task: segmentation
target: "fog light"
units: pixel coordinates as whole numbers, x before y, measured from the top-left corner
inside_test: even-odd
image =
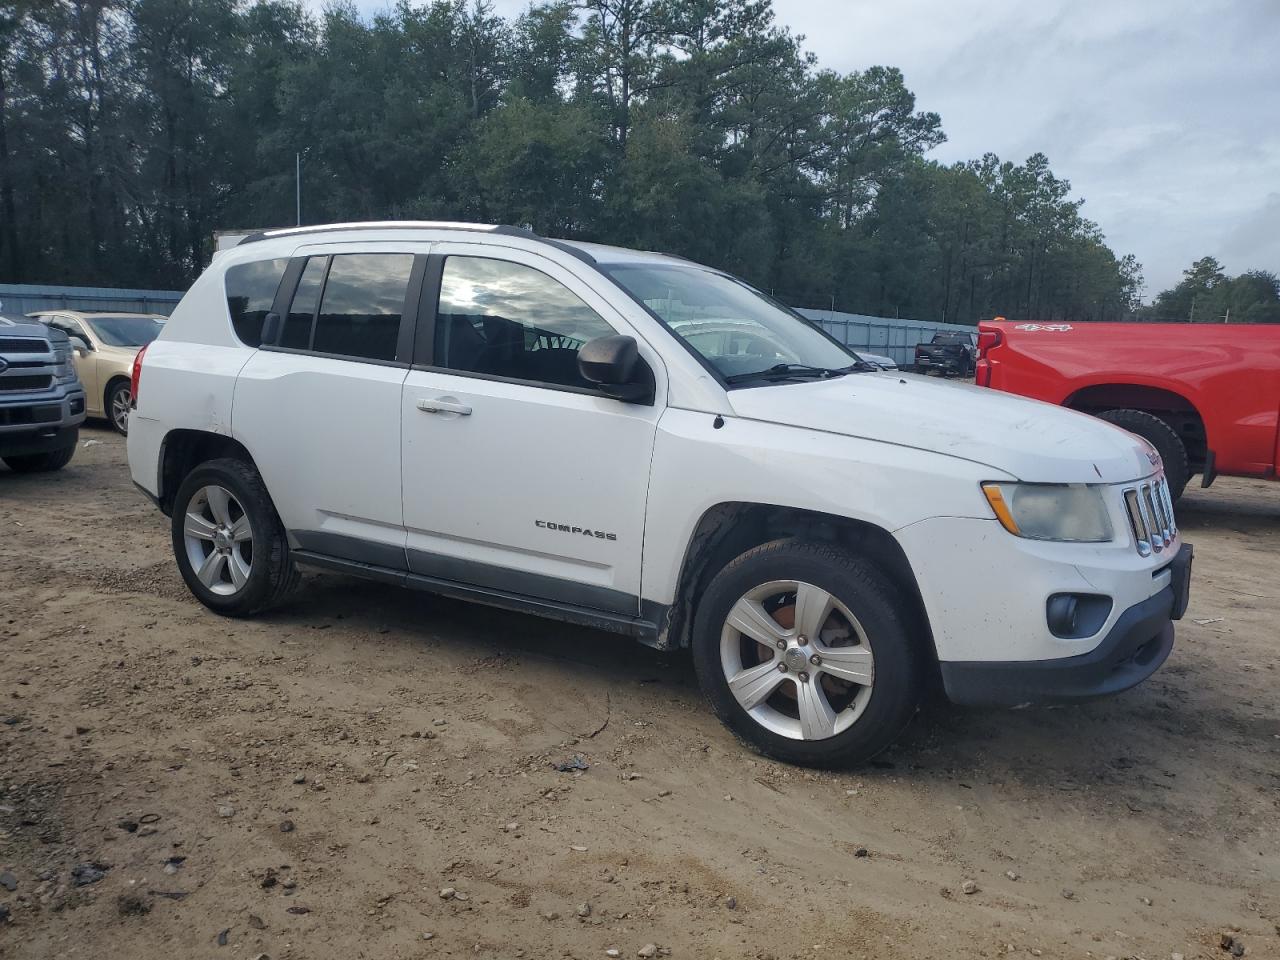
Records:
[[[1097,634],[1105,624],[1112,608],[1112,601],[1110,597],[1096,595],[1059,593],[1049,596],[1046,607],[1046,617],[1049,630],[1056,637],[1063,639],[1082,639]]]
[[[1077,630],[1079,605],[1076,596],[1067,594],[1058,594],[1049,599],[1047,607],[1047,620],[1051,632],[1060,637],[1073,636]]]

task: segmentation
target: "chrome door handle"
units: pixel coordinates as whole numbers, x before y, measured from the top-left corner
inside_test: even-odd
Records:
[[[472,413],[472,407],[457,401],[440,398],[431,400],[423,399],[418,400],[416,406],[420,411],[439,414],[448,413],[469,417]]]

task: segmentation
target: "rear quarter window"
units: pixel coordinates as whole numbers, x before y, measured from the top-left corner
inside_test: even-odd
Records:
[[[271,309],[281,280],[289,262],[287,257],[240,264],[228,268],[225,275],[225,286],[228,308],[236,337],[249,346],[256,347],[261,344],[261,334],[264,318]]]

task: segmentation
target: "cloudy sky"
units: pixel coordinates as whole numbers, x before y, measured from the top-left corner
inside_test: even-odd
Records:
[[[1055,172],[1071,181],[1076,195],[1086,198],[1085,213],[1100,224],[1116,254],[1133,252],[1144,265],[1148,298],[1176,282],[1189,262],[1208,253],[1218,257],[1230,274],[1256,267],[1280,272],[1280,0],[773,0],[778,20],[802,35],[823,66],[847,72],[879,63],[901,67],[920,108],[939,112],[949,141],[931,155],[944,162],[974,158],[988,151],[1019,162],[1037,150],[1047,154]],[[495,0],[496,11],[510,17],[528,8],[529,0]],[[356,0],[363,13],[386,9],[388,0]],[[303,0],[318,11],[326,0]]]

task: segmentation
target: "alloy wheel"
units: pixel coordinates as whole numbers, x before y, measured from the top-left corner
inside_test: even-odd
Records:
[[[116,389],[112,395],[110,412],[113,424],[120,433],[127,434],[131,399],[130,391],[125,389]]]
[[[188,503],[184,519],[184,545],[191,567],[199,581],[213,593],[229,597],[242,589],[248,581],[253,561],[253,533],[249,517],[240,503],[230,491],[220,485],[209,485],[199,489]]]
[[[824,589],[801,581],[773,581],[753,588],[732,605],[722,629],[719,658],[731,694],[754,721],[777,735],[799,740],[822,740],[841,734],[857,721],[870,700],[875,678],[874,654],[862,625],[842,602]]]

